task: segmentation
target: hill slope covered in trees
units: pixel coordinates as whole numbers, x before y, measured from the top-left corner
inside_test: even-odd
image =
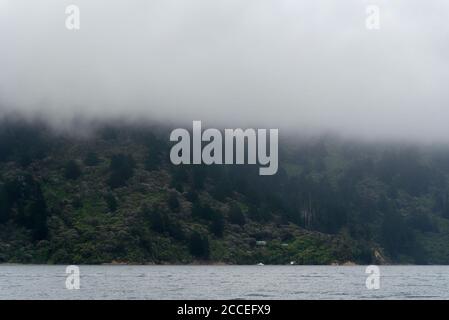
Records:
[[[88,138],[53,132],[43,123],[4,119],[0,128],[0,262],[41,263],[190,263],[195,262],[252,264],[260,262],[267,264],[325,264],[351,262],[360,263],[388,263],[449,264],[449,148],[426,147],[348,142],[327,138],[306,140],[280,138],[279,172],[273,176],[258,176],[258,166],[235,165],[231,166],[173,166],[168,159],[170,145],[167,131],[144,126],[116,124],[98,125]]]

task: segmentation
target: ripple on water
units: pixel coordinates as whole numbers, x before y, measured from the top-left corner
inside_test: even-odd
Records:
[[[0,299],[73,299],[77,298],[88,299],[247,299],[255,298],[270,299],[449,299],[449,267],[442,266],[422,267],[381,266],[381,286],[379,290],[370,291],[365,288],[366,273],[364,267],[328,267],[298,266],[292,267],[278,266],[218,266],[80,266],[81,278],[81,291],[65,290],[65,266],[10,266],[0,265]]]

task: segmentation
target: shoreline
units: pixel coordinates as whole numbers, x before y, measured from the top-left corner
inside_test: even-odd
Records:
[[[237,264],[215,263],[200,263],[178,264],[151,264],[117,263],[89,264],[77,264],[73,263],[63,264],[41,264],[9,263],[0,263],[0,267],[5,266],[67,266],[71,265],[84,266],[155,266],[153,267],[172,266],[186,267],[189,266],[214,266],[218,267],[227,266],[231,267],[248,266],[255,266],[259,267],[270,266],[274,266],[279,267],[283,266],[288,267],[363,267],[369,265],[355,264],[334,264],[306,265],[296,264],[292,265],[288,264],[266,264],[262,265],[254,264]],[[449,265],[444,265],[438,264],[430,265],[408,264],[377,264],[377,266],[421,266],[425,267],[438,266],[449,266]]]

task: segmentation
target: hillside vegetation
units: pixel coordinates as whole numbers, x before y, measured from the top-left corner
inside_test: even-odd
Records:
[[[234,165],[196,165],[174,166],[169,161],[169,131],[144,126],[116,124],[98,125],[88,137],[55,133],[43,123],[6,119],[0,125],[0,262],[97,264],[102,263],[187,263],[284,264],[385,263],[449,264],[449,148],[425,147],[348,142],[329,138],[306,140],[281,137],[278,174],[271,176],[258,176],[258,166]]]

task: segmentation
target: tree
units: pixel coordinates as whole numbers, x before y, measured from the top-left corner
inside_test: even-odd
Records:
[[[195,231],[191,235],[189,241],[189,250],[191,254],[197,258],[205,259],[209,259],[210,251],[209,246],[209,242],[208,238]]]
[[[168,198],[167,202],[170,209],[174,212],[179,212],[180,206],[180,205],[176,192],[170,192]]]
[[[164,142],[152,134],[149,134],[146,138],[146,144],[149,150],[144,162],[144,166],[146,170],[151,171],[159,169],[162,163],[164,152],[166,146]]]
[[[229,207],[228,218],[230,223],[232,224],[236,224],[242,226],[246,223],[246,220],[244,215],[240,207],[236,204],[231,204],[230,209]]]
[[[79,166],[76,161],[72,160],[71,160],[67,162],[64,169],[64,175],[66,179],[76,180],[77,179],[81,176],[81,170]]]
[[[201,219],[210,220],[215,216],[216,212],[207,204],[203,206],[201,204],[199,201],[197,201],[193,203],[192,210],[192,215]]]
[[[112,193],[108,193],[107,195],[106,193],[105,200],[108,207],[109,211],[114,212],[117,210],[118,206],[118,205],[117,201],[115,197]]]
[[[193,190],[189,190],[186,194],[186,196],[185,196],[188,201],[194,203],[198,201],[198,194],[197,192]]]
[[[224,175],[217,180],[215,180],[215,186],[212,191],[211,193],[214,198],[220,201],[224,201],[226,197],[230,196],[232,193],[232,186],[229,179],[228,175]]]
[[[8,192],[5,186],[4,185],[0,185],[0,223],[3,223],[9,220],[11,205]]]
[[[196,190],[200,190],[204,188],[205,181],[207,176],[206,173],[206,167],[204,166],[194,166],[192,170],[193,180],[193,186],[195,189]]]
[[[47,209],[45,201],[42,195],[39,195],[38,198],[31,201],[24,207],[24,211],[23,216],[29,221],[22,223],[27,227],[32,230],[32,233],[34,240],[38,240],[45,239],[47,235]]]
[[[89,151],[84,160],[84,164],[87,166],[94,166],[98,165],[99,161],[98,157],[96,153],[91,151],[90,153]]]
[[[16,223],[28,229],[32,232],[33,240],[41,240],[46,238],[48,232],[47,223],[47,205],[45,200],[39,183],[30,175],[21,176],[16,180],[9,182],[7,186],[9,196],[8,196],[10,205],[16,207],[17,213],[13,218]]]
[[[172,169],[172,172],[170,186],[174,188],[179,192],[182,193],[184,190],[183,184],[189,181],[189,176],[188,172],[185,168],[184,166],[177,166]]]
[[[110,166],[110,176],[108,182],[111,188],[115,188],[124,186],[128,180],[133,176],[135,164],[133,158],[129,155],[121,154],[117,154],[112,156]]]
[[[212,221],[210,225],[210,231],[216,236],[220,238],[222,237],[224,232],[225,222],[223,215],[219,213],[216,213],[212,219]]]
[[[402,216],[396,210],[391,208],[386,212],[384,214],[384,218],[382,222],[381,228],[382,236],[382,243],[388,252],[394,256],[402,253],[406,254],[412,243],[415,240],[411,231],[407,226]]]
[[[168,219],[166,226],[168,234],[176,240],[180,241],[184,241],[185,239],[185,235],[181,225],[177,220],[172,219]]]
[[[166,229],[166,225],[164,217],[160,211],[159,210],[155,210],[150,213],[150,220],[151,228],[155,231],[160,233],[164,233]]]
[[[158,169],[162,162],[161,159],[161,155],[158,153],[156,153],[150,152],[144,161],[144,166],[147,171],[151,171],[156,170]]]

